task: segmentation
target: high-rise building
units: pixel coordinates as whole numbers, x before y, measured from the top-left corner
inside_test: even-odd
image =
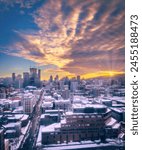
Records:
[[[74,91],[78,90],[78,82],[76,81],[71,81],[71,87],[70,88],[72,92],[76,92]]]
[[[30,68],[30,84],[28,85],[35,86],[39,87],[40,85],[41,72],[40,68],[37,72],[37,68]]]
[[[37,68],[30,68],[30,75],[32,75],[32,76],[37,74]]]
[[[41,71],[42,70],[38,69],[38,76],[39,82],[41,79]]]
[[[29,85],[29,83],[30,77],[29,72],[24,72],[23,75],[23,87],[25,87]]]
[[[30,114],[34,111],[33,110],[35,103],[35,98],[33,94],[29,93],[24,95],[23,103],[24,113],[29,114]]]
[[[65,99],[69,99],[70,95],[70,91],[67,89],[63,90],[62,91],[62,98]]]
[[[53,82],[53,76],[51,74],[49,81],[52,82]]]
[[[57,75],[56,74],[55,81],[58,81],[59,80],[59,76]]]
[[[22,75],[20,74],[18,74],[16,78],[16,88],[19,88],[19,90],[22,86]]]
[[[12,73],[12,81],[15,82],[16,78],[16,74],[14,73]]]
[[[60,90],[64,90],[64,81],[60,80],[59,83],[59,88]]]
[[[0,99],[5,99],[6,97],[6,87],[2,84],[0,84]]]
[[[17,80],[21,80],[22,79],[22,75],[20,74],[18,74],[16,78]]]
[[[77,78],[77,82],[80,83],[80,76],[78,74]]]

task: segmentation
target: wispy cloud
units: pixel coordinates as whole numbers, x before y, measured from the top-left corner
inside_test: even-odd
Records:
[[[19,5],[21,9],[22,8],[28,8],[28,9],[32,8],[34,4],[38,3],[40,0],[0,0],[0,4],[4,6],[3,7],[0,11],[8,10],[12,7],[15,7],[15,4]]]
[[[125,17],[124,10],[124,0],[85,0],[54,0],[48,0],[35,11],[32,15],[34,19],[34,23],[39,27],[39,31],[33,33],[29,33],[18,30],[16,32],[23,40],[14,43],[4,48],[7,49],[6,53],[17,56],[26,58],[42,65],[53,64],[62,70],[61,72],[67,72],[70,74],[84,74],[93,73],[97,71],[108,70],[124,71],[124,30]],[[29,8],[37,1],[30,1]],[[26,3],[22,5],[26,7]]]

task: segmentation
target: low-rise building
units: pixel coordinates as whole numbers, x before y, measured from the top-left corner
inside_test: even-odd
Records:
[[[65,118],[59,123],[55,123],[48,126],[44,127],[41,134],[42,134],[42,143],[43,145],[52,144],[62,143],[77,142],[87,140],[95,140],[100,139],[103,141],[105,140],[106,136],[106,126],[105,122],[110,118],[110,110],[106,107],[102,105],[95,105],[89,106],[90,105],[82,107],[77,108],[77,107],[72,111],[74,112],[67,112]]]
[[[54,101],[55,107],[55,109],[59,110],[57,109],[69,110],[71,107],[71,102],[68,98],[67,100],[62,99],[60,100],[56,100]]]

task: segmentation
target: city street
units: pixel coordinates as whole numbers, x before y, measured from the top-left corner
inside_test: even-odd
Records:
[[[34,149],[34,148],[36,141],[37,136],[39,127],[39,121],[41,113],[40,107],[42,103],[42,99],[44,94],[44,91],[42,91],[39,99],[35,107],[31,117],[31,122],[29,134],[28,138],[27,138],[25,143],[24,143],[23,147],[22,147],[19,149],[26,150],[30,150]]]

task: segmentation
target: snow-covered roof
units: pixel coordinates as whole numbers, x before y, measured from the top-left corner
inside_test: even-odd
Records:
[[[18,122],[14,122],[16,123],[9,123],[3,126],[6,128],[13,128],[18,125],[18,126],[22,123]]]
[[[86,103],[88,104],[73,104],[73,108],[84,108],[88,107],[99,108],[106,108],[106,106],[101,104],[92,104]]]
[[[120,113],[124,113],[125,112],[125,108],[121,107],[122,108],[110,108],[116,112]]]
[[[105,122],[106,126],[110,126],[110,127],[117,123],[117,120],[112,117],[111,117]]]
[[[70,103],[70,100],[68,99],[66,100],[62,99],[60,100],[55,100],[56,105],[57,104],[66,103]]]
[[[24,114],[21,119],[21,121],[28,119],[29,115]]]
[[[43,102],[42,107],[52,107],[53,106],[53,102]]]
[[[117,124],[114,124],[112,128],[115,129],[121,128],[120,127],[120,123],[115,123]]]

